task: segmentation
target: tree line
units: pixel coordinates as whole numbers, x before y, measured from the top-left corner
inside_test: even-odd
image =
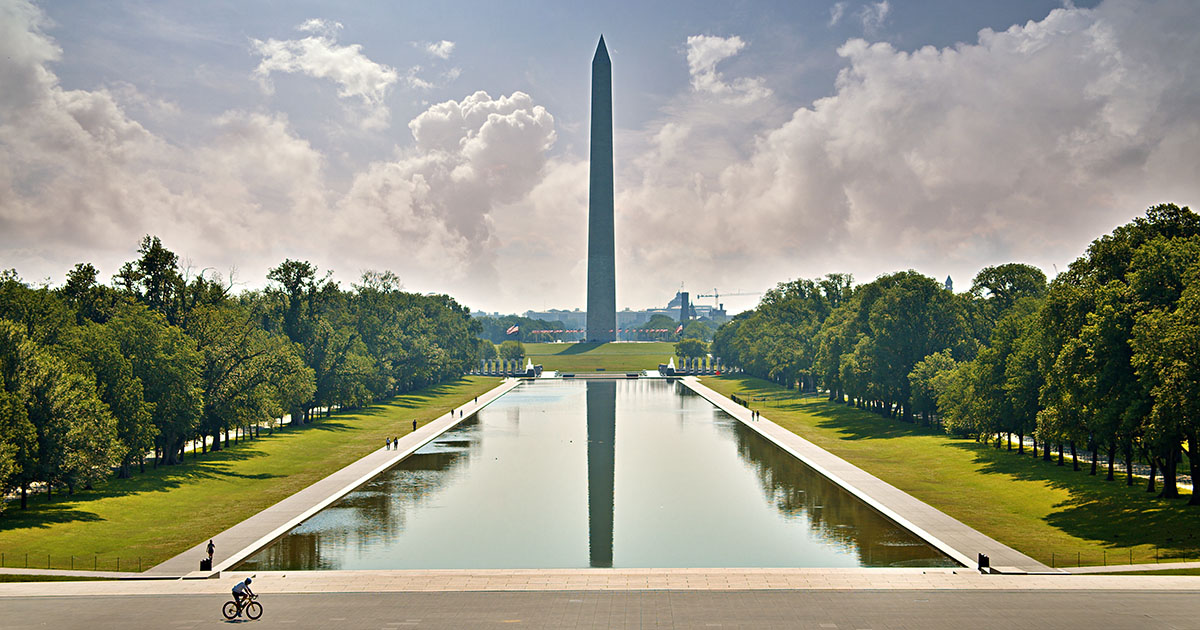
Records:
[[[1064,464],[1064,449],[1078,470],[1080,450],[1090,451],[1092,475],[1103,460],[1108,480],[1114,480],[1117,461],[1123,466],[1127,485],[1134,485],[1134,461],[1150,465],[1149,492],[1157,492],[1155,478],[1161,473],[1163,497],[1177,497],[1176,472],[1186,462],[1193,479],[1200,478],[1200,252],[1200,217],[1188,208],[1164,203],[1091,243],[1086,252],[1049,282],[1039,269],[1018,262],[985,268],[976,276],[969,291],[957,294],[935,280],[911,270],[889,274],[857,286],[846,273],[784,283],[769,291],[755,310],[739,315],[716,331],[711,351],[728,364],[790,388],[825,391],[830,399],[908,421],[940,426],[949,432],[1014,448],[1023,455],[1029,441],[1034,456]],[[1200,505],[1200,493],[1191,494],[1190,505]]]
[[[286,260],[269,271],[267,288],[234,293],[233,282],[180,268],[179,257],[149,235],[141,241],[138,258],[123,265],[109,284],[102,283],[93,264],[76,264],[61,287],[29,286],[12,270],[0,272],[0,491],[19,494],[22,509],[32,488],[74,492],[114,473],[125,478],[144,468],[147,453],[154,453],[153,465],[179,463],[189,442],[198,441],[201,452],[221,450],[233,433],[256,437],[263,424],[269,431],[287,415],[298,425],[337,408],[353,408],[458,376],[474,365],[480,326],[449,296],[406,293],[394,273],[368,271],[348,291],[308,261]]]

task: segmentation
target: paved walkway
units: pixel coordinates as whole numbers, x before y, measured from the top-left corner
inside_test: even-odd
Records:
[[[993,591],[998,590],[1109,591],[1124,590],[1181,591],[1200,593],[1200,576],[1106,575],[1039,574],[1035,575],[982,574],[970,569],[866,568],[827,569],[778,568],[774,569],[598,569],[302,571],[224,571],[219,579],[197,580],[178,579],[0,583],[0,602],[9,597],[48,597],[223,594],[244,577],[254,575],[254,590],[260,594],[379,592],[621,591],[667,590],[686,591],[791,590],[930,590]]]
[[[1128,629],[1145,630],[1195,628],[1200,614],[1200,600],[1194,593],[1154,592],[940,591],[737,591],[715,592],[645,591],[575,591],[496,593],[362,593],[269,594],[260,598],[265,614],[250,627],[296,630],[342,628],[429,628],[433,629],[484,628],[722,628],[844,630],[864,629],[951,630],[1012,630],[1018,628],[1065,630]],[[182,630],[229,627],[232,622],[223,621],[219,609],[230,593],[140,597],[8,598],[1,603],[0,624],[7,630],[20,630],[50,627],[60,630],[150,626]]]
[[[751,419],[751,411],[702,384],[694,376],[681,379],[683,384],[878,510],[890,519],[907,528],[966,567],[975,567],[978,553],[988,554],[993,569],[1006,573],[1031,572],[1054,572],[1057,571],[975,530],[763,417]]]
[[[304,520],[397,463],[448,429],[469,418],[479,410],[519,384],[519,379],[507,379],[500,385],[453,412],[430,422],[399,439],[398,449],[388,450],[383,447],[257,514],[212,537],[216,548],[212,572],[198,572],[200,560],[206,557],[208,540],[146,571],[147,576],[174,576],[207,577],[233,566]]]

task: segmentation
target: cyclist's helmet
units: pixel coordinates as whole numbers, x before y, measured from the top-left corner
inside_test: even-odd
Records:
[[[248,577],[247,579],[246,577],[245,583],[248,585],[252,583],[252,578]]]

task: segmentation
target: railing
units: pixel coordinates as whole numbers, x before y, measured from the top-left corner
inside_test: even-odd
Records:
[[[121,572],[123,566],[126,572],[142,572],[142,558],[138,556],[126,556],[124,565],[121,556],[106,556],[102,560],[99,554],[94,554],[91,558],[75,555],[54,557],[50,554],[31,554],[27,552],[0,552],[0,568],[14,568],[70,570],[109,571]]]

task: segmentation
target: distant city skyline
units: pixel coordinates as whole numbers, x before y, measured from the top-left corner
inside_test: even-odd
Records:
[[[515,7],[479,1],[427,4],[111,2],[0,0],[0,269],[15,268],[26,282],[61,284],[75,262],[92,262],[105,280],[135,256],[142,235],[155,234],[196,273],[235,272],[239,288],[264,287],[267,270],[287,258],[309,260],[347,287],[366,270],[393,270],[409,291],[448,293],[473,310],[519,313],[529,309],[586,307],[589,66],[598,36],[604,34],[613,64],[617,309],[657,307],[683,284],[691,293],[764,291],[783,281],[847,271],[859,281],[910,268],[965,290],[981,267],[1015,261],[1061,271],[1096,238],[1161,202],[1200,205],[1200,7],[1194,0],[1071,2],[1025,0],[900,2],[892,0],[579,4],[532,2]],[[757,296],[722,299],[731,315],[754,306]]]

